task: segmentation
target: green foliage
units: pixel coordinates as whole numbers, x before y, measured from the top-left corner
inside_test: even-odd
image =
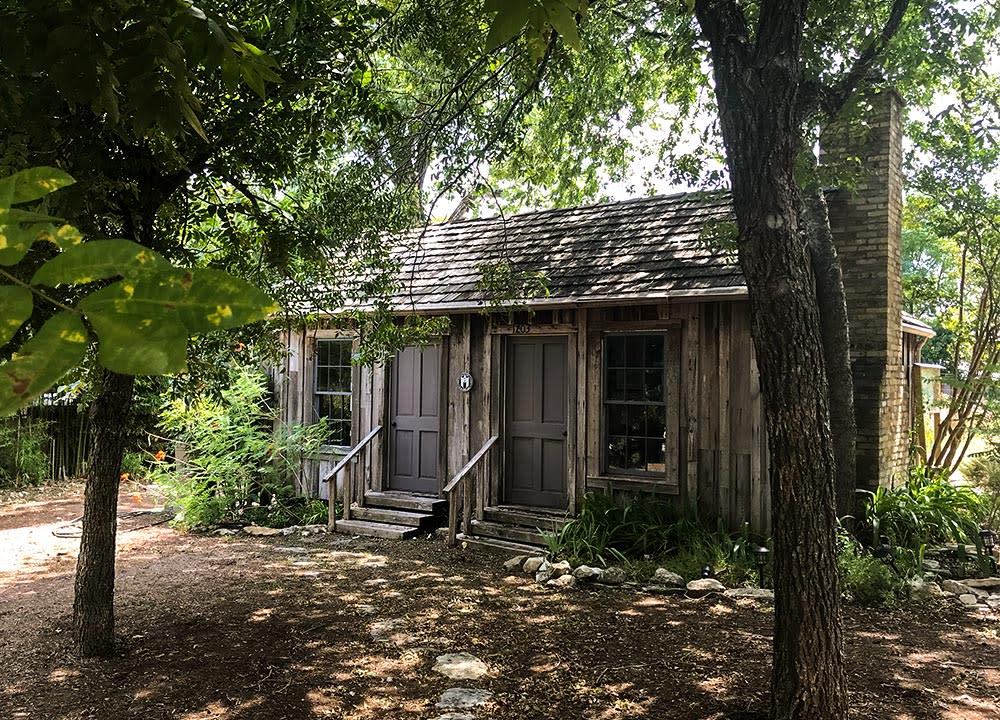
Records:
[[[841,576],[842,588],[858,604],[868,607],[890,607],[898,603],[905,595],[905,581],[893,572],[885,562],[872,556],[856,541],[843,534],[839,538],[839,552],[838,563]]]
[[[1000,452],[994,449],[989,452],[975,455],[966,462],[963,468],[963,473],[968,482],[979,489],[980,493],[982,526],[993,528],[1000,527]]]
[[[484,312],[512,311],[529,308],[531,301],[539,297],[548,297],[550,293],[547,276],[543,271],[518,270],[511,262],[505,261],[485,263],[476,266],[480,276],[478,286],[488,300]]]
[[[906,484],[893,489],[881,487],[869,494],[864,518],[873,538],[887,537],[893,546],[919,551],[922,547],[949,542],[978,543],[978,524],[983,511],[983,504],[978,494],[971,488],[953,485],[944,474],[919,465],[911,470]]]
[[[201,397],[188,404],[177,399],[162,408],[161,427],[183,451],[183,457],[173,463],[154,462],[150,478],[165,491],[170,502],[182,509],[176,523],[191,528],[231,523],[277,526],[315,521],[326,514],[326,504],[295,497],[291,480],[304,459],[316,456],[327,432],[324,423],[307,426],[291,426],[272,430],[278,413],[267,404],[267,380],[258,372],[242,369],[233,372],[230,385],[219,398]]]
[[[1,286],[0,306],[5,312],[0,324],[4,342],[9,341],[34,311],[33,295],[63,310],[51,316],[0,368],[0,415],[9,414],[27,405],[82,362],[91,339],[83,320],[84,316],[97,335],[99,359],[104,367],[125,374],[166,374],[185,370],[188,336],[233,327],[264,318],[278,309],[271,299],[252,285],[218,270],[176,268],[154,251],[127,240],[102,240],[80,243],[80,235],[66,225],[57,228],[46,215],[12,208],[10,204],[42,200],[49,192],[72,184],[72,178],[58,169],[37,167],[0,180],[0,240],[0,266],[18,264],[36,240],[47,240],[63,250],[40,266],[28,284],[1,268],[0,274],[14,285]],[[118,277],[122,279],[85,294],[74,308],[51,299],[42,286],[85,285]],[[44,224],[36,222],[38,217],[47,217]]]
[[[10,417],[0,418],[0,488],[14,488],[29,485],[36,485],[47,479],[50,469],[47,451],[49,446],[48,423],[44,421],[32,420],[20,415]]]
[[[714,530],[710,529],[691,512],[680,512],[673,503],[640,494],[620,500],[606,493],[588,493],[578,516],[569,520],[555,533],[543,533],[550,556],[564,558],[576,563],[606,565],[612,562],[622,562],[630,572],[641,579],[655,571],[656,567],[664,566],[690,580],[699,577],[703,567],[707,565],[733,583],[741,583],[755,577],[753,552],[754,540],[747,526],[735,535],[726,532],[720,520]]]

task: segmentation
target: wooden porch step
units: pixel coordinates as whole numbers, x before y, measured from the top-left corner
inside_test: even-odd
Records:
[[[520,543],[489,537],[472,535],[468,536],[463,533],[458,533],[456,537],[459,542],[465,542],[470,544],[503,549],[520,555],[539,556],[543,555],[543,549],[537,545],[532,545]]]
[[[472,520],[472,535],[477,538],[491,538],[526,545],[540,547],[546,545],[539,530],[523,527],[519,527],[488,521]]]
[[[443,518],[438,515],[397,509],[368,506],[362,508],[356,505],[351,508],[352,519],[402,526],[406,526],[425,530],[429,530],[440,524]]]
[[[485,520],[506,525],[516,525],[535,530],[540,530],[548,532],[556,532],[567,520],[565,513],[540,513],[518,508],[504,507],[487,507],[484,511]]]
[[[429,514],[446,514],[447,508],[447,500],[431,496],[412,495],[407,493],[391,492],[365,492],[365,505],[369,507],[390,508],[412,511]]]
[[[420,529],[414,527],[353,519],[351,520],[337,520],[336,525],[336,532],[346,534],[392,539],[409,539],[420,533]]]

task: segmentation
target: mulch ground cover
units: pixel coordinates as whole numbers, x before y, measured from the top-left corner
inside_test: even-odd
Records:
[[[464,686],[492,692],[489,704],[464,712],[475,718],[556,719],[691,718],[749,720],[767,717],[773,607],[752,600],[648,595],[629,587],[553,590],[502,569],[508,554],[478,547],[449,549],[439,539],[402,542],[320,535],[261,538],[182,534],[161,523],[161,516],[139,513],[155,502],[140,492],[122,493],[116,607],[121,652],[113,659],[80,661],[71,653],[70,630],[76,540],[73,521],[81,514],[81,487],[69,486],[35,497],[0,500],[0,718],[65,719],[171,718],[280,719],[318,718],[431,720],[446,713],[435,706],[445,689]],[[969,615],[953,603],[890,610],[844,609],[852,717],[903,720],[995,720],[1000,717],[1000,625],[996,617]],[[478,680],[451,681],[431,669],[438,655],[466,651],[486,662],[491,672]]]

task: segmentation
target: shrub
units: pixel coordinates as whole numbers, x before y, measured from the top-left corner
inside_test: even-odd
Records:
[[[172,463],[156,461],[152,464],[151,477],[164,491],[169,502],[182,510],[175,523],[187,528],[225,524],[259,524],[275,526],[313,522],[326,517],[326,503],[294,496],[292,480],[303,459],[315,456],[327,432],[324,424],[282,427],[278,432],[273,429],[277,413],[268,405],[266,378],[258,372],[242,369],[233,373],[230,387],[222,392],[221,398],[200,398],[188,404],[176,400],[162,407],[160,422],[163,431],[184,448],[183,459]]]
[[[50,444],[50,438],[48,434],[48,422],[17,415],[12,417],[0,418],[0,488],[12,488],[40,484],[49,476],[50,463],[47,451]]]
[[[980,490],[981,510],[981,521],[985,526],[995,528],[1000,522],[1000,453],[995,449],[989,452],[974,456],[967,461],[963,468],[963,473],[969,482]]]
[[[884,562],[864,552],[847,551],[840,554],[839,565],[844,590],[858,603],[867,607],[883,607],[895,605],[902,593],[902,582]]]
[[[945,474],[922,466],[911,469],[906,485],[893,489],[879,488],[868,496],[865,519],[874,539],[885,535],[893,545],[916,551],[924,546],[949,542],[978,543],[978,524],[983,511],[983,504],[978,494],[971,488],[953,485]]]
[[[605,493],[587,493],[578,516],[567,521],[556,533],[544,534],[550,555],[567,559],[574,563],[606,565],[610,562],[622,562],[632,575],[641,580],[652,574],[657,566],[664,566],[688,579],[699,577],[703,566],[709,565],[719,574],[725,574],[730,582],[740,583],[754,576],[751,537],[748,527],[744,526],[740,533],[729,535],[720,521],[712,531],[692,512],[680,512],[673,503],[645,495],[617,498]]]

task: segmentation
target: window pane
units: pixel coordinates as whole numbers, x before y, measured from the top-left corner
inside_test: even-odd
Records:
[[[651,406],[647,407],[646,422],[646,437],[657,439],[662,439],[665,431],[665,406],[660,405],[658,406]]]
[[[626,420],[627,406],[622,405],[608,406],[608,423],[607,430],[610,435],[622,435],[626,434]]]
[[[627,442],[627,469],[645,470],[644,454],[644,440],[636,438],[629,438]]]
[[[645,465],[644,469],[650,472],[665,472],[664,443],[662,439],[658,440],[648,439],[645,443]]]
[[[643,391],[644,395],[643,399],[660,402],[664,401],[663,383],[663,370],[647,370],[644,374],[644,386]]]
[[[626,348],[625,359],[628,367],[642,367],[644,360],[644,344],[645,336],[634,336],[626,336]]]
[[[626,375],[626,389],[625,398],[629,401],[641,401],[645,399],[644,380],[644,371],[640,370],[629,369],[625,371]]]
[[[641,436],[645,435],[645,407],[638,405],[631,405],[627,406],[628,419],[627,424],[627,434],[631,436]]]
[[[314,403],[317,417],[328,419],[329,434],[328,443],[336,445],[350,445],[352,372],[351,361],[351,340],[323,339],[316,342],[315,386],[317,394]]]
[[[621,336],[613,336],[606,339],[606,363],[608,368],[617,367],[624,367],[625,363],[624,353],[625,351],[625,338]]]
[[[616,469],[623,470],[627,468],[625,461],[625,448],[626,438],[618,436],[612,436],[609,438],[608,453],[607,459],[609,467]]]
[[[664,364],[664,337],[661,335],[651,335],[645,337],[645,359],[644,366],[650,368],[662,368]]]
[[[626,389],[625,370],[608,370],[607,400],[616,400],[621,401],[627,399],[626,394]]]

